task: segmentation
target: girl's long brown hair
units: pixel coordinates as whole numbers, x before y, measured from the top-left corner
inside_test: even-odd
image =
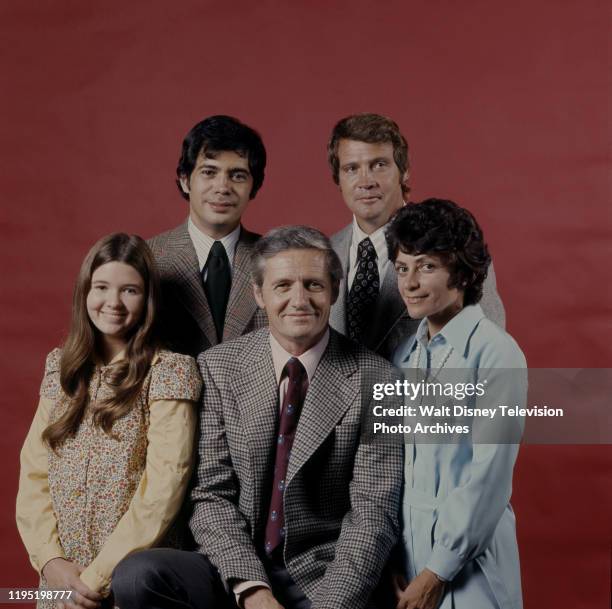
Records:
[[[95,366],[94,361],[99,349],[99,332],[92,323],[87,312],[86,300],[91,286],[91,278],[97,268],[109,262],[121,262],[132,266],[143,278],[145,293],[145,305],[140,321],[131,331],[128,337],[125,359],[113,367],[109,382],[115,389],[114,396],[95,405],[93,422],[110,435],[114,422],[129,411],[140,391],[158,345],[155,330],[156,313],[159,306],[159,281],[152,253],[143,239],[136,235],[114,233],[99,240],[88,253],[81,267],[75,286],[73,298],[71,328],[62,349],[60,364],[60,381],[62,389],[68,400],[68,406],[60,418],[45,429],[41,438],[54,450],[76,434],[89,401],[88,388]]]

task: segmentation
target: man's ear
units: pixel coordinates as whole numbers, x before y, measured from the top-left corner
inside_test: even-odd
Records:
[[[189,180],[188,176],[182,175],[179,179],[181,186],[182,191],[187,195],[191,194],[190,193]]]
[[[410,173],[408,169],[407,169],[402,176],[400,181],[403,186],[407,189],[409,188],[409,183]]]
[[[263,310],[265,310],[265,306],[264,301],[262,295],[261,287],[253,282],[252,286],[253,292],[257,305]]]

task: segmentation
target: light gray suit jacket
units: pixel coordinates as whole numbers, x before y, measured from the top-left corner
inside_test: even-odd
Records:
[[[160,327],[165,342],[172,350],[194,356],[218,343],[214,322],[202,283],[197,255],[185,222],[176,228],[151,238],[148,243],[152,250],[161,276],[163,302]],[[237,337],[267,324],[266,314],[257,306],[253,295],[250,279],[250,255],[254,244],[261,236],[241,228],[232,266],[232,282],[224,325],[223,340]]]
[[[393,369],[387,361],[332,331],[329,342],[307,391],[289,462],[284,500],[286,525],[284,558],[288,571],[303,592],[313,601],[313,609],[360,609],[366,606],[398,534],[398,510],[402,476],[401,447],[360,442],[362,408],[369,408],[371,379],[383,382],[392,378]],[[232,579],[269,581],[261,558],[273,470],[279,413],[278,392],[267,329],[262,329],[207,350],[197,358],[204,382],[200,423],[199,462],[192,494],[193,510],[190,526],[199,551],[207,555],[226,583]]]
[[[420,320],[411,319],[407,313],[406,306],[399,293],[397,285],[397,276],[393,265],[388,265],[385,275],[381,280],[381,288],[376,304],[376,312],[366,329],[363,342],[370,349],[389,359],[401,341],[415,333]],[[346,334],[346,318],[347,282],[349,263],[349,253],[352,235],[352,223],[331,237],[332,246],[340,258],[344,273],[340,286],[339,296],[330,313],[330,325],[340,333]],[[505,310],[497,292],[495,274],[492,262],[483,286],[483,296],[480,304],[487,317],[501,327],[505,329]]]

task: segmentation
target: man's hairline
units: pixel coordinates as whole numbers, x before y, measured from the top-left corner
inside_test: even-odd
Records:
[[[216,160],[218,155],[226,152],[235,153],[241,158],[247,160],[247,170],[251,176],[252,175],[249,164],[249,155],[247,151],[243,154],[238,150],[229,150],[231,149],[205,151],[203,146],[198,153],[196,157],[196,161],[194,164],[194,171],[199,159],[202,158],[212,160]],[[208,154],[208,152],[213,152],[215,156]],[[243,170],[244,168],[238,168],[234,168]]]
[[[226,149],[224,150],[213,150],[212,152],[219,154],[226,152],[233,152],[242,158],[246,159],[247,163],[247,168],[237,167],[230,168],[230,171],[246,171],[253,184],[254,182],[254,177],[250,167],[249,156],[248,151],[243,154],[237,149],[233,150]],[[196,170],[198,164],[198,160],[201,156],[202,158],[215,160],[216,157],[208,156],[203,145],[197,155],[193,168],[189,174],[184,173],[179,175],[179,181],[186,180],[189,185],[190,183],[191,177]],[[249,194],[249,201],[253,200],[256,196],[252,193],[253,185],[251,183],[251,191]]]
[[[367,144],[391,144],[393,163],[400,173],[400,178],[399,182],[402,187],[408,188],[407,183],[410,170],[409,163],[406,163],[406,167],[403,173],[397,162],[395,155],[396,148],[393,140],[389,139],[381,141],[369,141],[362,139],[342,136],[338,138],[335,143],[335,155],[338,162],[337,170],[335,173],[332,169],[332,177],[335,183],[339,186],[340,171],[342,167],[340,162],[339,151],[340,142],[343,140],[359,142]],[[402,189],[402,194],[404,194],[403,188]]]
[[[378,140],[369,141],[361,138],[342,136],[336,139],[336,148],[338,148],[342,140],[352,141],[364,143],[369,144],[383,144],[387,143],[391,144],[394,151],[395,149],[394,144],[392,139]]]
[[[329,255],[330,250],[326,250],[315,247],[290,247],[273,253],[269,255],[260,254],[258,259],[263,261],[263,267],[260,274],[262,280],[261,284],[257,283],[254,272],[251,275],[251,284],[256,287],[261,288],[263,285],[265,270],[265,263],[266,261],[279,255],[291,251],[314,251],[324,256],[326,271],[332,285],[332,290],[334,289],[334,285],[337,284],[338,289],[341,282],[341,278],[335,281],[332,275],[330,267],[328,263]]]

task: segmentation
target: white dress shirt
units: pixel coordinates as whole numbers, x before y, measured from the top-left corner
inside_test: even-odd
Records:
[[[188,221],[188,231],[196,252],[198,260],[200,274],[205,267],[211,248],[216,240],[203,232],[195,225],[190,217]],[[240,234],[240,224],[233,231],[219,240],[224,247],[230,264],[230,270],[233,266],[233,261],[237,244]],[[206,280],[206,270],[203,279]]]
[[[295,357],[285,350],[280,344],[274,336],[270,332],[270,340],[272,357],[274,366],[276,379],[279,386],[279,407],[280,409],[287,389],[289,379],[287,375],[282,376],[283,370],[289,359]],[[312,347],[301,355],[296,357],[305,368],[309,385],[312,380],[315,371],[329,341],[329,330],[328,328],[322,338]]]

